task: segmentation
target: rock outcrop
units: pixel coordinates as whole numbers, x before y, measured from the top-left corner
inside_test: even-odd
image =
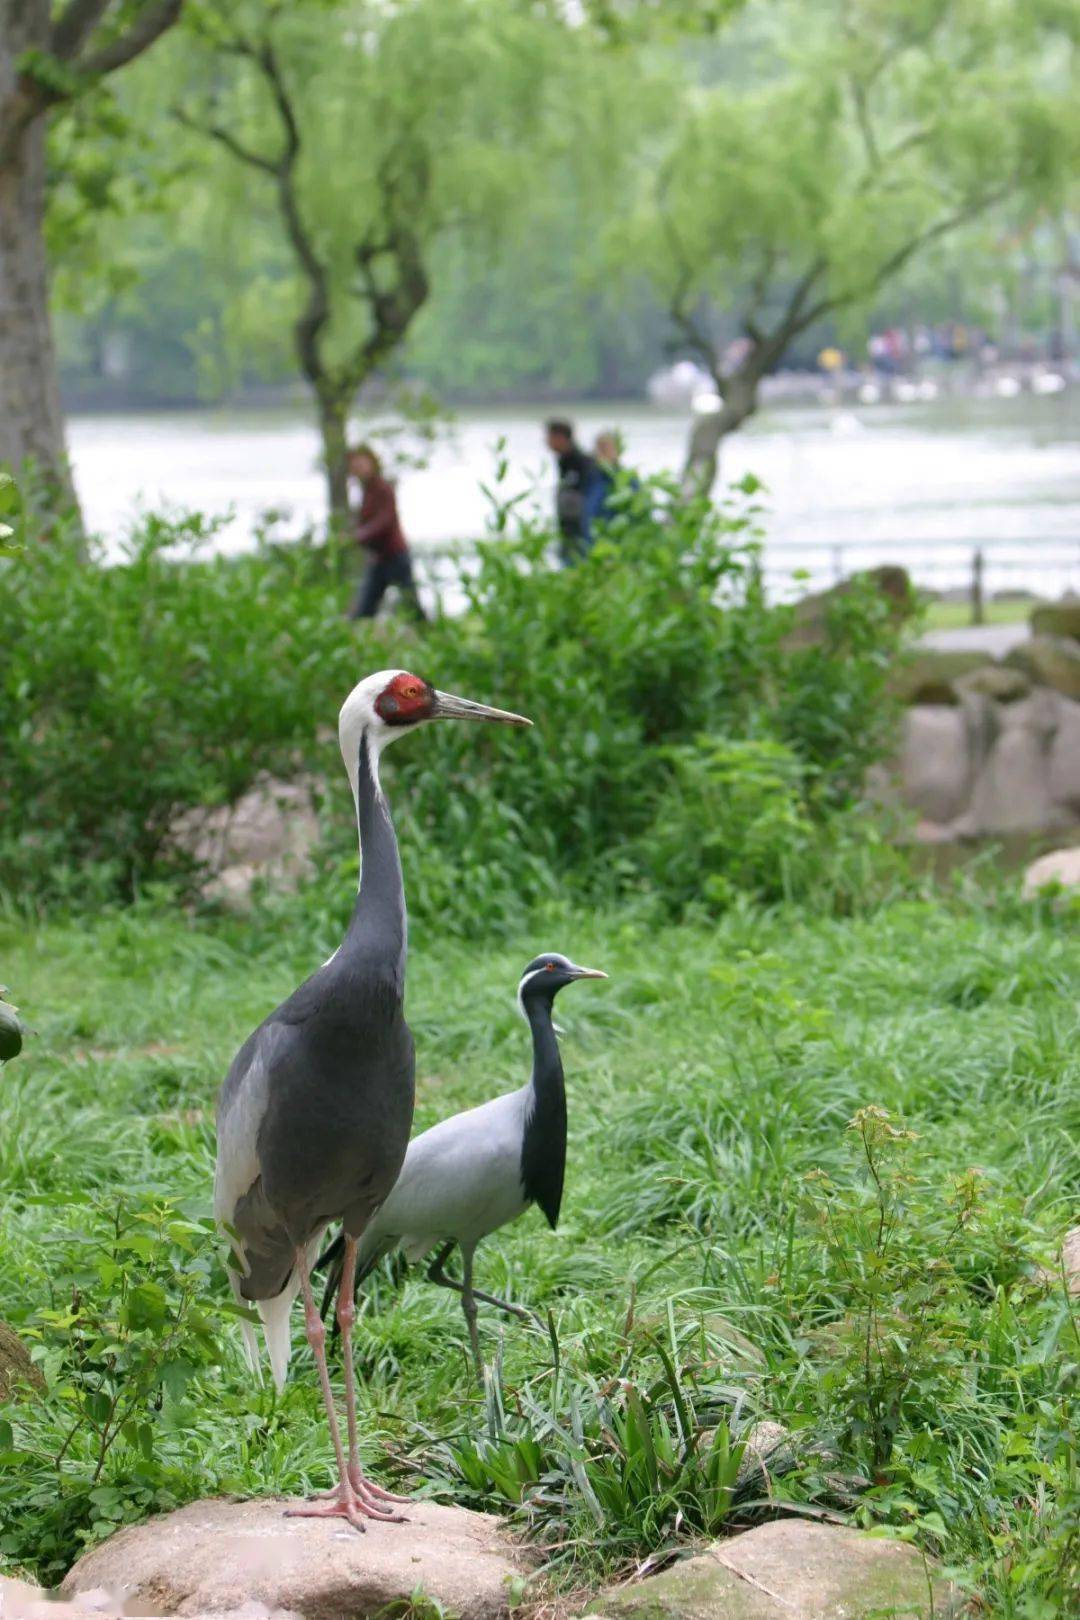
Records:
[[[313,873],[312,854],[320,835],[314,792],[308,782],[284,782],[264,775],[233,805],[185,810],[172,825],[172,837],[175,844],[209,874],[202,891],[206,899],[216,900],[236,911],[249,907],[255,885],[262,880],[280,890],[291,890]]]
[[[607,1591],[590,1605],[587,1613],[619,1620],[865,1620],[886,1614],[917,1620],[934,1615],[940,1620],[952,1611],[952,1596],[944,1582],[929,1580],[920,1554],[909,1545],[838,1527],[793,1520],[771,1523],[724,1541],[641,1582]]]
[[[5,1322],[0,1322],[0,1401],[7,1400],[22,1388],[43,1392],[45,1388],[45,1381],[40,1370],[34,1362],[25,1346],[13,1330]]]
[[[418,1500],[404,1509],[408,1525],[372,1521],[364,1535],[333,1519],[284,1518],[282,1500],[232,1501],[214,1498],[122,1530],[79,1560],[62,1583],[61,1596],[70,1601],[91,1591],[103,1591],[127,1604],[129,1613],[194,1616],[252,1614],[252,1604],[271,1614],[310,1620],[358,1620],[404,1608],[419,1593],[462,1620],[493,1620],[508,1614],[511,1585],[528,1571],[492,1516]]]
[[[1024,874],[1022,892],[1025,898],[1035,898],[1046,892],[1068,891],[1080,888],[1080,848],[1073,847],[1050,852],[1031,863]]]

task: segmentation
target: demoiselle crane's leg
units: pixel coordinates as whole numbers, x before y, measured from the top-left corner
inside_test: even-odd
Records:
[[[462,1306],[468,1325],[474,1360],[478,1377],[483,1378],[483,1365],[479,1343],[477,1320],[477,1306],[472,1284],[474,1249],[462,1246],[463,1276],[461,1291]]]
[[[342,1271],[337,1300],[337,1320],[341,1336],[344,1368],[348,1447],[348,1478],[357,1495],[377,1504],[381,1502],[402,1503],[409,1499],[388,1492],[364,1475],[359,1458],[352,1334],[356,1316],[355,1296],[358,1240],[345,1235]],[[397,1522],[407,1522],[401,1517],[380,1512],[379,1517],[390,1518]]]
[[[312,1499],[285,1510],[285,1517],[341,1517],[359,1531],[365,1530],[364,1517],[395,1520],[395,1516],[382,1510],[355,1488],[350,1478],[336,1415],[325,1350],[326,1332],[312,1294],[307,1254],[304,1246],[299,1246],[296,1251],[296,1264],[304,1304],[306,1336],[316,1362],[338,1469],[339,1485],[328,1499]]]
[[[443,1267],[455,1244],[453,1240],[438,1251],[428,1270],[427,1276],[430,1281],[459,1293],[463,1293],[463,1285],[445,1273]],[[529,1321],[533,1319],[531,1312],[524,1308],[479,1290],[472,1289],[472,1297],[476,1300],[489,1304],[520,1320]]]

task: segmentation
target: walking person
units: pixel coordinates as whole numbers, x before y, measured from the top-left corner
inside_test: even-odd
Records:
[[[562,419],[552,419],[546,423],[546,444],[556,458],[557,476],[555,499],[556,522],[560,538],[560,555],[564,567],[582,559],[588,553],[590,542],[587,507],[596,473],[595,462],[576,443],[572,424]]]
[[[354,539],[371,554],[354,603],[348,614],[349,619],[374,618],[387,590],[393,584],[400,589],[411,612],[418,621],[425,622],[427,617],[420,602],[413,574],[410,552],[399,518],[394,487],[384,475],[379,456],[370,446],[364,444],[351,449],[348,459],[348,473],[360,483],[363,497],[355,518]]]

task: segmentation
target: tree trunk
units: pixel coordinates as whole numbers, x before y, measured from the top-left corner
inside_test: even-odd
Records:
[[[756,411],[760,373],[756,369],[743,373],[738,372],[727,378],[717,380],[717,386],[723,400],[722,409],[697,416],[692,426],[682,477],[682,490],[687,498],[708,495],[714,484],[719,470],[719,450],[723,439],[738,429],[745,420]]]
[[[323,389],[318,396],[318,419],[323,451],[323,459],[327,490],[330,527],[340,532],[347,526],[349,507],[347,476],[347,424],[350,399],[341,397],[335,392]]]
[[[0,168],[0,463],[34,472],[50,486],[54,503],[77,510],[68,466],[48,304],[48,280],[44,240],[46,119],[36,116],[10,143],[9,158]],[[0,43],[0,104],[17,94],[16,55],[34,42],[36,25],[48,25],[48,7],[37,2],[15,9],[13,23]],[[0,12],[0,22],[8,22],[6,11]]]

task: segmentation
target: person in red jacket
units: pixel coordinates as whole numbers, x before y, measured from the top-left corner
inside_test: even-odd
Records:
[[[398,586],[415,617],[421,621],[427,620],[416,589],[408,545],[401,527],[393,485],[383,474],[379,457],[369,445],[360,445],[349,452],[348,473],[360,482],[362,493],[361,504],[354,517],[354,538],[359,545],[367,549],[371,559],[363,576],[357,597],[347,616],[352,619],[373,618],[389,585]]]

